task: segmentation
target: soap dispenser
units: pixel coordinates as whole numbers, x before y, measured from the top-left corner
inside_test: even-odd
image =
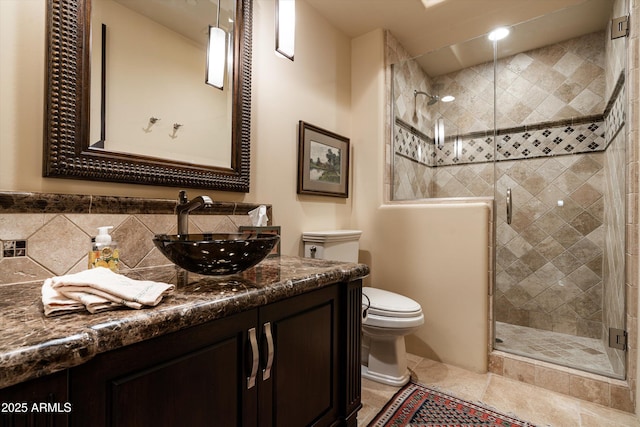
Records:
[[[117,248],[117,243],[112,240],[109,230],[113,229],[113,226],[104,226],[102,227],[98,227],[98,235],[94,238],[89,252],[88,263],[88,268],[105,267],[110,269],[115,272],[118,272],[119,268],[119,251]]]

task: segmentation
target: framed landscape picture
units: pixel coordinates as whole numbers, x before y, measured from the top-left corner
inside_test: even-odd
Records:
[[[350,140],[344,137],[300,120],[298,138],[298,173],[297,190],[298,194],[313,194],[347,198],[348,194]]]

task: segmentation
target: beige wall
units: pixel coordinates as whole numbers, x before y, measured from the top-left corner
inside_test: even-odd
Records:
[[[364,230],[360,240],[360,261],[369,264],[376,273],[372,263],[374,252],[377,256],[379,250],[374,213],[384,202],[384,192],[388,185],[384,185],[385,167],[385,150],[386,130],[384,116],[385,107],[384,50],[384,34],[382,30],[377,30],[352,40],[352,111],[353,124],[352,143],[354,148],[353,189],[355,193],[353,227]]]
[[[297,1],[296,50],[294,63],[274,54],[274,1],[260,0],[254,4],[254,50],[252,136],[252,170],[251,193],[256,199],[273,204],[277,224],[283,227],[283,254],[302,255],[301,233],[305,231],[349,227],[355,190],[351,187],[349,199],[296,194],[298,120],[302,120],[349,138],[353,138],[351,126],[351,82],[350,65],[351,51],[349,39],[331,27],[305,2]],[[356,159],[350,170],[356,169],[359,163],[357,143],[351,140]]]
[[[385,118],[386,110],[384,60],[384,33],[379,29],[352,41],[352,104],[354,157],[356,158],[354,170],[354,227],[364,231],[360,241],[360,261],[370,264],[372,274],[367,280],[369,285],[401,293],[419,302],[425,312],[425,324],[412,336],[407,339],[408,350],[416,354],[456,365],[478,372],[485,372],[487,368],[489,269],[489,212],[487,204],[385,204],[389,196],[383,192],[389,190],[385,148],[389,130]]]
[[[374,285],[395,291],[416,300],[422,307],[426,323],[405,341],[409,352],[481,373],[487,371],[489,326],[488,318],[489,314],[489,239],[490,203],[446,204],[431,204],[383,205],[376,213],[376,234],[380,245],[386,248],[382,256],[373,258],[378,260],[373,278]]]

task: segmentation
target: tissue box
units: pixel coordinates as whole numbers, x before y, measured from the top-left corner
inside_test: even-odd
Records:
[[[240,226],[239,229],[240,232],[249,232],[257,234],[267,234],[280,236],[281,232],[281,226]],[[267,257],[280,256],[280,241],[279,240]]]

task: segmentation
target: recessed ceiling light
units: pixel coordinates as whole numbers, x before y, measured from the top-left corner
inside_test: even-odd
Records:
[[[447,103],[447,102],[451,102],[455,100],[455,97],[450,95],[446,95],[441,98],[441,101]]]
[[[494,41],[500,40],[503,39],[508,36],[508,35],[510,31],[508,28],[504,27],[499,27],[490,32],[488,36],[489,40]]]
[[[425,8],[429,8],[445,1],[446,0],[421,0],[422,3]]]

